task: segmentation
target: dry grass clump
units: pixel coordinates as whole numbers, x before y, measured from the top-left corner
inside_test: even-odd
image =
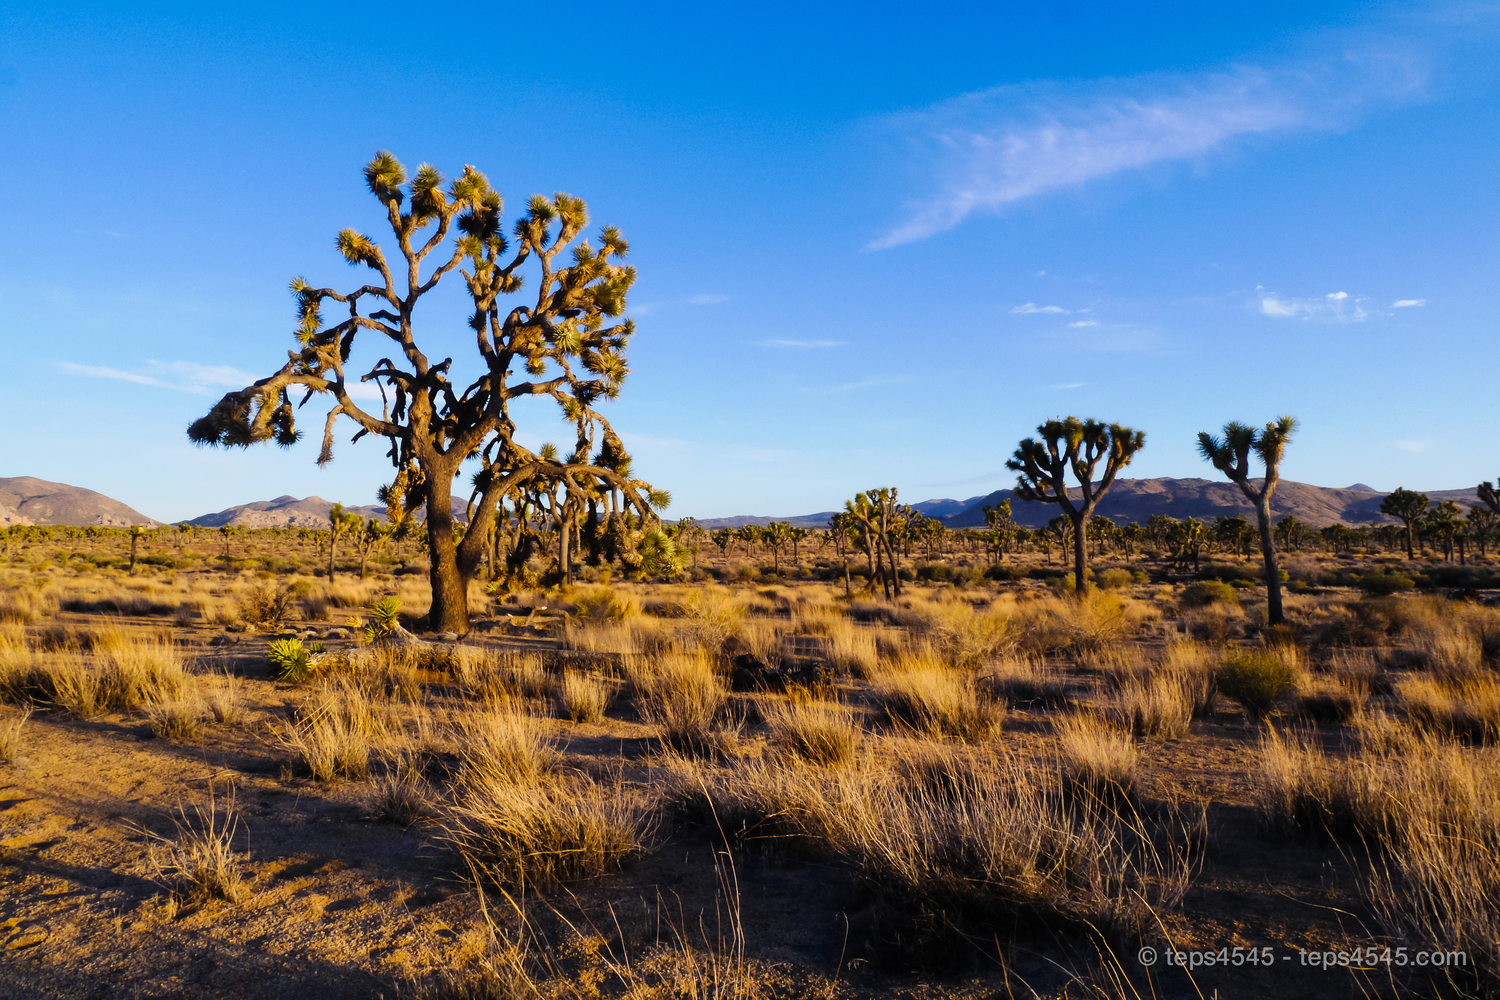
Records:
[[[1113,725],[1138,737],[1179,738],[1187,734],[1194,712],[1194,691],[1178,677],[1170,674],[1158,674],[1152,677],[1129,680],[1106,705],[1103,716]]]
[[[927,656],[909,656],[877,675],[874,685],[874,697],[885,717],[895,727],[939,738],[950,737],[973,743],[985,741],[998,734],[1006,713],[1005,706],[991,698],[972,673],[952,669]]]
[[[573,671],[566,671],[559,686],[558,698],[563,711],[574,723],[597,723],[601,721],[614,695],[614,685],[602,678]]]
[[[619,623],[640,614],[640,603],[634,595],[618,593],[608,588],[585,591],[574,596],[572,601],[576,609],[575,614],[578,619],[598,623],[605,621]]]
[[[465,713],[457,718],[453,734],[466,775],[479,779],[518,782],[537,782],[554,765],[555,753],[546,740],[546,722],[515,702],[504,701],[490,704],[484,710]]]
[[[1347,746],[1344,758],[1326,755],[1311,734],[1282,736],[1269,731],[1263,743],[1263,773],[1269,793],[1265,810],[1272,823],[1288,831],[1358,838],[1380,852],[1367,890],[1387,930],[1429,947],[1465,951],[1477,976],[1492,983],[1500,973],[1500,766],[1500,758],[1494,749],[1470,749],[1415,732],[1378,715],[1364,727],[1359,746]]]
[[[1303,682],[1298,691],[1296,712],[1299,717],[1318,722],[1329,722],[1348,725],[1357,723],[1363,716],[1369,697],[1368,689],[1352,688],[1343,683],[1339,679],[1323,676],[1308,679]]]
[[[290,616],[296,597],[290,589],[279,589],[266,585],[258,585],[250,588],[239,600],[239,617],[245,622],[267,630],[279,628]]]
[[[652,813],[643,797],[622,787],[605,787],[584,776],[558,777],[550,775],[555,754],[543,740],[543,721],[503,703],[461,720],[456,734],[463,765],[451,805],[444,813],[441,839],[456,849],[473,878],[503,885],[558,881],[597,876],[618,866],[641,850],[651,828]]]
[[[210,675],[211,687],[205,698],[205,704],[211,716],[217,723],[228,726],[239,725],[244,719],[244,711],[240,696],[240,679],[233,674],[226,671]]]
[[[956,667],[967,669],[977,668],[993,657],[1012,651],[1020,641],[1019,628],[1013,626],[1010,615],[991,610],[978,611],[967,602],[927,602],[920,609],[923,622],[913,631],[942,653],[943,658]]]
[[[648,671],[639,672],[633,678],[636,689],[636,705],[644,722],[659,727],[662,742],[679,751],[697,754],[730,752],[737,743],[739,729],[726,718],[728,694],[705,654],[670,654],[654,660]]]
[[[1067,682],[1042,660],[1030,657],[1002,657],[991,662],[981,677],[983,684],[1011,707],[1050,709],[1066,708],[1071,701]]]
[[[361,781],[368,777],[370,757],[375,741],[389,733],[393,727],[388,716],[381,713],[357,687],[345,682],[327,685],[313,702],[299,713],[297,719],[285,725],[280,735],[281,744],[298,755],[317,781],[331,782],[343,777]]]
[[[174,901],[180,905],[198,905],[214,898],[237,904],[244,895],[245,887],[241,869],[241,855],[233,850],[233,841],[239,829],[239,820],[235,810],[235,796],[232,788],[222,811],[210,785],[208,804],[195,806],[192,819],[180,805],[173,819],[176,830],[175,836],[165,837],[145,831],[160,845],[152,849],[151,856],[159,875],[167,885]]]
[[[542,657],[533,653],[497,652],[468,648],[454,650],[452,665],[453,677],[463,695],[468,698],[485,701],[519,698],[546,698],[551,695],[555,682],[547,672]]]
[[[372,812],[379,818],[407,828],[434,815],[434,805],[429,787],[422,774],[418,759],[410,752],[398,751],[387,756],[385,770],[372,780]]]
[[[852,710],[842,705],[801,698],[774,699],[763,705],[762,711],[774,739],[786,752],[808,762],[826,766],[842,765],[852,760],[859,744],[861,732]]]
[[[157,737],[177,740],[188,739],[198,735],[202,730],[207,709],[203,701],[194,690],[172,699],[148,704],[144,709],[151,732]]]
[[[1399,687],[1401,702],[1412,725],[1418,730],[1476,745],[1484,745],[1500,742],[1500,686],[1492,678],[1476,678],[1467,680],[1446,682],[1432,678],[1414,678],[1404,682]]]
[[[0,763],[9,764],[14,762],[19,756],[23,730],[31,715],[31,709],[28,707],[16,715],[12,715],[7,719],[0,719]]]
[[[868,627],[863,627],[846,618],[839,618],[828,622],[822,633],[828,639],[828,663],[835,672],[861,678],[868,678],[877,671],[879,660],[876,631]]]
[[[742,830],[747,838],[770,837],[844,860],[918,924],[922,914],[941,915],[944,927],[967,918],[990,920],[1022,916],[1087,920],[1107,932],[1140,932],[1155,913],[1178,904],[1190,881],[1194,864],[1190,852],[1165,831],[1150,831],[1142,819],[1089,808],[1064,795],[1062,774],[1000,750],[961,750],[892,740],[884,753],[867,753],[853,766],[836,769],[811,768],[792,759],[776,758],[740,762],[728,770],[707,773],[691,766],[667,779],[683,801],[701,800],[706,791],[724,828]]]
[[[1109,804],[1133,800],[1139,752],[1129,732],[1122,732],[1105,718],[1090,714],[1079,714],[1061,718],[1054,723],[1058,736],[1065,772],[1070,785],[1089,799]]]
[[[746,616],[746,606],[735,599],[732,593],[725,588],[706,586],[692,592],[683,604],[685,623],[681,631],[685,640],[711,653],[720,652],[730,638],[739,634]]]

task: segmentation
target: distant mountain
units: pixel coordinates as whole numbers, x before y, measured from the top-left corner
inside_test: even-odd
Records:
[[[217,528],[226,525],[248,528],[283,528],[287,527],[328,528],[329,514],[335,502],[315,496],[298,499],[289,495],[284,495],[273,500],[247,503],[193,519],[186,523],[201,527]],[[362,517],[384,518],[386,511],[382,505],[365,506],[345,506],[345,512],[358,514]],[[468,499],[456,496],[452,498],[455,517],[463,522]],[[425,510],[418,509],[417,516],[418,521],[425,520]]]
[[[969,507],[983,500],[983,496],[976,496],[963,501],[948,499],[933,499],[910,505],[928,518],[944,519],[960,513]]]
[[[40,480],[32,477],[0,478],[0,526],[15,525],[58,525],[124,527],[133,525],[156,526],[158,522],[112,498],[84,488]]]
[[[779,517],[747,515],[739,515],[727,517],[703,519],[698,522],[701,528],[712,530],[724,527],[736,528],[751,524],[763,527],[773,521],[785,521],[795,527],[814,528],[826,528],[829,520],[834,514],[833,510],[807,515]]]
[[[1242,514],[1253,519],[1255,509],[1236,485],[1226,481],[1163,478],[1143,480],[1117,480],[1095,512],[1121,523],[1145,523],[1150,516],[1159,514],[1179,519],[1193,517],[1202,520]],[[1378,511],[1385,494],[1361,485],[1344,489],[1319,487],[1283,479],[1273,497],[1272,512],[1276,519],[1290,514],[1314,528],[1336,523],[1347,525],[1398,523]],[[1030,528],[1041,527],[1060,513],[1058,505],[1019,501],[1012,490],[1000,490],[978,500],[962,512],[943,519],[951,527],[984,527],[983,506],[1011,500],[1015,522]],[[1459,490],[1425,491],[1434,503],[1452,499],[1464,507],[1478,502],[1477,487]],[[1079,495],[1076,489],[1069,492],[1075,499]]]

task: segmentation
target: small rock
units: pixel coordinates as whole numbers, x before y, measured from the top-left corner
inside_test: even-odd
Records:
[[[348,629],[340,627],[336,627],[328,630],[323,634],[323,638],[329,640],[344,640],[350,638],[350,633]]]
[[[227,631],[239,633],[247,631],[249,627],[244,622],[236,622],[225,626]]]
[[[14,932],[5,940],[4,949],[8,951],[30,948],[42,944],[50,935],[50,931],[45,926],[38,924],[31,924],[22,927]]]

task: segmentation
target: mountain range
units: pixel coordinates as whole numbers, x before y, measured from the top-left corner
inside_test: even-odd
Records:
[[[1154,514],[1203,520],[1240,514],[1253,518],[1254,508],[1235,484],[1199,478],[1118,479],[1095,512],[1121,523],[1144,522]],[[155,526],[161,523],[108,496],[83,488],[26,477],[0,478],[0,527],[11,525]],[[1396,523],[1378,511],[1385,494],[1360,482],[1344,488],[1330,488],[1283,480],[1273,498],[1274,517],[1293,515],[1311,527]],[[246,503],[192,519],[188,523],[202,527],[326,527],[332,502],[316,496],[299,499],[286,495],[271,500]],[[985,526],[983,508],[1010,499],[1014,522],[1030,528],[1042,527],[1060,512],[1057,505],[1019,501],[1011,489],[961,500],[942,498],[911,504],[917,510],[954,528]],[[751,515],[701,519],[698,524],[707,529],[786,521],[798,527],[822,528],[835,512],[829,511],[782,517]],[[1434,503],[1451,500],[1464,507],[1478,503],[1477,488],[1426,492]],[[364,517],[384,517],[385,509],[375,505],[345,508]],[[454,512],[461,515],[468,501],[453,497]]]

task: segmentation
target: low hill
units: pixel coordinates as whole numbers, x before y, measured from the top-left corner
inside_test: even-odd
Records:
[[[773,521],[787,522],[794,527],[815,528],[827,527],[829,519],[835,514],[834,510],[806,515],[779,517],[748,515],[740,515],[718,518],[703,519],[699,521],[699,526],[710,531],[725,527],[738,528],[747,525],[765,526]]]
[[[1241,514],[1253,519],[1254,507],[1235,484],[1218,480],[1161,478],[1142,480],[1117,480],[1095,512],[1121,523],[1145,523],[1148,518],[1158,514],[1180,519],[1192,517],[1202,520]],[[1366,488],[1325,488],[1283,479],[1272,499],[1273,517],[1293,516],[1315,528],[1337,523],[1349,526],[1398,523],[1378,511],[1385,494]],[[960,513],[943,519],[951,527],[984,527],[983,507],[1010,499],[1015,522],[1030,528],[1041,527],[1060,513],[1058,505],[1019,501],[1012,490],[1000,490],[977,500]],[[1477,487],[1458,490],[1426,491],[1433,503],[1451,499],[1464,507],[1477,503]],[[1076,498],[1080,495],[1075,488],[1069,495]]]
[[[334,502],[315,496],[299,499],[286,494],[272,500],[247,503],[192,519],[187,523],[201,527],[217,528],[226,525],[248,528],[327,528],[329,515]],[[385,507],[376,505],[346,507],[345,511],[365,517],[385,518]],[[454,496],[452,500],[456,518],[463,522],[467,499]],[[419,521],[425,519],[425,512],[419,508],[416,515]]]
[[[120,502],[102,494],[84,488],[27,477],[0,478],[0,525],[57,525],[123,527],[135,525],[155,526],[160,523]]]

